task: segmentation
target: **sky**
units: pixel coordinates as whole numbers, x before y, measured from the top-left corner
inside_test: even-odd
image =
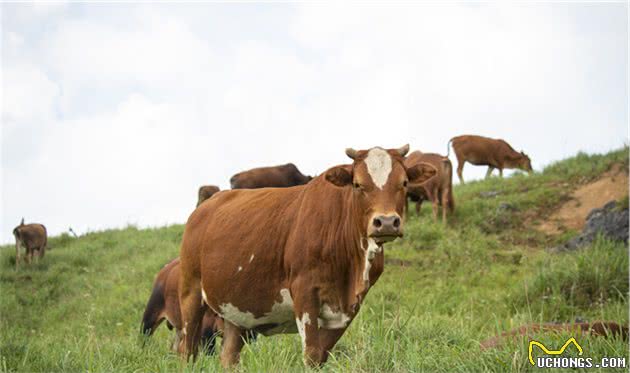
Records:
[[[177,4],[65,3],[1,4],[2,57],[1,198],[0,243],[12,242],[12,230],[21,220],[45,223],[51,236],[73,228],[77,233],[134,225],[148,227],[184,222],[195,207],[198,187],[206,183],[229,189],[229,176],[246,169],[294,162],[304,174],[316,175],[337,164],[349,163],[344,148],[399,147],[409,142],[413,150],[446,153],[448,139],[465,133],[504,139],[531,156],[535,170],[579,152],[605,152],[628,143],[628,13],[627,3],[534,3],[502,4],[484,3],[362,4],[199,3]],[[486,167],[465,166],[465,179],[482,178]]]

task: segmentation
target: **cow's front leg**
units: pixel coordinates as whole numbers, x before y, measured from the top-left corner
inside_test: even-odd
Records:
[[[494,167],[492,166],[488,166],[488,167],[485,177],[487,180],[490,177],[494,169]]]
[[[345,331],[346,327],[339,329],[319,329],[320,345],[324,353],[323,362],[326,361],[329,355],[329,351],[334,347],[337,342],[341,337]]]
[[[292,294],[295,294],[294,301],[294,309],[298,331],[302,340],[303,352],[304,361],[305,365],[318,366],[324,362],[325,358],[325,354],[320,344],[318,319],[320,306],[316,288],[304,288],[299,286],[295,286],[295,290],[292,289]]]

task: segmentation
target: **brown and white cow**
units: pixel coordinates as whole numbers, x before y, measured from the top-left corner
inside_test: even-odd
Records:
[[[446,224],[446,212],[453,213],[454,209],[454,202],[452,186],[452,166],[450,161],[447,157],[434,153],[423,153],[419,151],[413,151],[405,160],[405,167],[411,167],[418,163],[424,162],[429,164],[436,168],[437,172],[435,176],[420,184],[410,184],[408,187],[408,198],[416,202],[416,214],[419,215],[421,206],[423,200],[430,200],[432,203],[434,220],[437,220],[439,206],[442,206],[442,221]]]
[[[284,165],[268,167],[256,168],[238,173],[231,177],[230,182],[232,189],[253,189],[269,187],[289,187],[306,184],[313,178],[302,174],[292,162]]]
[[[198,198],[197,207],[204,201],[209,198],[216,193],[220,191],[219,187],[218,187],[214,185],[204,185],[199,188],[198,193]]]
[[[24,247],[26,250],[26,262],[30,264],[33,257],[38,258],[44,257],[47,244],[47,231],[44,225],[35,223],[28,224],[24,224],[24,218],[22,218],[20,225],[14,228],[13,232],[16,242],[16,269],[19,265],[20,259],[20,247]]]
[[[495,168],[499,170],[501,178],[503,175],[503,169],[521,169],[529,172],[533,172],[530,158],[522,150],[520,153],[514,150],[508,143],[501,139],[494,139],[480,136],[470,135],[465,135],[452,138],[449,142],[452,146],[458,161],[457,173],[461,184],[464,183],[462,172],[466,161],[474,165],[487,165],[488,169],[486,175],[487,179],[490,175]]]
[[[176,258],[164,266],[158,273],[154,282],[152,292],[144,312],[141,325],[141,332],[147,336],[151,336],[160,324],[165,320],[169,330],[175,329],[176,335],[174,342],[172,346],[173,350],[177,350],[181,337],[183,327],[182,325],[179,298],[180,260]],[[201,343],[209,354],[214,352],[215,339],[217,335],[223,328],[223,320],[208,309],[203,315],[201,333]]]
[[[383,270],[383,244],[403,235],[403,213],[408,182],[420,183],[437,173],[432,166],[422,163],[409,168],[404,166],[404,157],[409,149],[408,145],[398,149],[386,150],[378,147],[359,151],[347,149],[346,154],[353,160],[352,164],[333,167],[307,184],[295,187],[224,191],[197,208],[188,219],[183,236],[181,251],[182,274],[180,292],[185,338],[179,349],[184,356],[196,355],[199,336],[199,327],[204,307],[208,306],[224,319],[224,336],[220,360],[225,367],[238,362],[243,342],[241,337],[247,328],[268,335],[299,332],[302,340],[305,363],[316,365],[325,362],[329,353],[356,315],[370,287],[377,281]]]

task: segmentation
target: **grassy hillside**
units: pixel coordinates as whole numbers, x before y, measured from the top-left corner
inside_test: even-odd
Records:
[[[577,319],[616,321],[628,325],[628,248],[602,239],[582,251],[555,255],[544,250],[576,233],[570,232],[552,238],[532,228],[569,197],[571,190],[596,178],[617,163],[628,167],[628,148],[601,155],[579,155],[553,165],[532,176],[518,174],[502,180],[496,178],[455,187],[457,211],[448,226],[432,222],[429,206],[424,206],[421,216],[408,219],[405,239],[386,247],[386,271],[371,291],[358,316],[334,350],[324,371],[535,371],[527,359],[527,340],[517,340],[497,350],[480,351],[479,341],[518,326],[534,322],[571,322]],[[53,248],[40,263],[14,271],[14,247],[4,245],[0,250],[0,371],[176,371],[217,371],[220,367],[217,357],[204,357],[186,366],[168,349],[172,334],[163,326],[143,349],[138,336],[140,319],[156,273],[166,262],[178,255],[183,225],[141,231],[133,227],[90,234],[76,239],[64,235],[50,240]],[[303,371],[299,336],[289,335],[262,338],[244,349],[239,371]],[[586,357],[629,356],[626,341],[582,336],[578,338]],[[570,335],[540,335],[541,342],[557,349]],[[481,192],[497,192],[496,196],[486,199]]]

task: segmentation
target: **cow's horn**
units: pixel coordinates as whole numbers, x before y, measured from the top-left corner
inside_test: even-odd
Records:
[[[407,144],[401,147],[396,150],[401,157],[405,157],[406,155],[409,151],[409,144]]]
[[[355,149],[351,148],[346,148],[345,152],[348,157],[354,160],[356,160],[357,155],[357,151]]]

